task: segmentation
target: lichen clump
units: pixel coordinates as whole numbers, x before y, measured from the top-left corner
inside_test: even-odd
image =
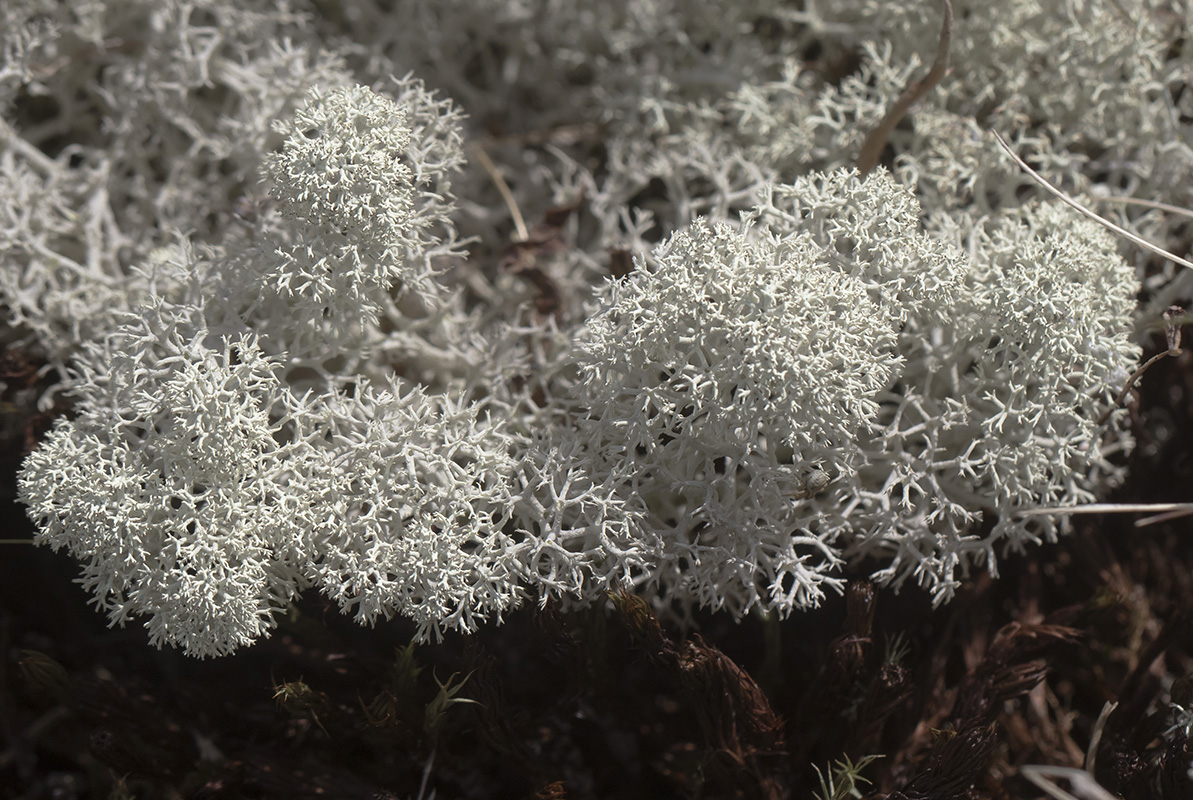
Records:
[[[287,603],[304,590],[319,591],[364,625],[398,615],[415,621],[420,638],[472,631],[530,599],[592,605],[622,587],[681,617],[697,606],[788,614],[841,589],[847,566],[895,586],[910,582],[946,602],[971,568],[1065,532],[1064,521],[1020,511],[1089,501],[1122,477],[1113,457],[1131,446],[1113,404],[1139,357],[1132,335],[1139,282],[1108,234],[1057,203],[1019,200],[1022,181],[983,131],[991,118],[1051,176],[1089,192],[1100,182],[1178,202],[1193,156],[1138,144],[1157,130],[1178,134],[1192,91],[1168,102],[1151,90],[1177,74],[1181,53],[1160,48],[1174,22],[1144,14],[1135,38],[1111,15],[1061,3],[1015,3],[1015,17],[1053,30],[1081,84],[1037,79],[1060,55],[1007,40],[1002,15],[956,2],[962,41],[999,43],[961,65],[892,135],[884,165],[864,176],[851,168],[859,147],[936,45],[907,13],[865,0],[837,5],[831,17],[746,1],[711,13],[699,2],[522,5],[469,0],[417,5],[401,20],[366,10],[332,20],[304,2],[86,3],[76,9],[22,0],[1,11],[0,103],[12,111],[0,125],[0,290],[14,337],[41,353],[75,406],[23,465],[19,488],[41,542],[84,562],[84,582],[115,624],[144,616],[152,642],[221,656],[267,635]],[[1078,47],[1083,35],[1114,46],[1104,59]],[[1010,95],[975,91],[1005,72]],[[59,108],[49,125],[32,96]]]

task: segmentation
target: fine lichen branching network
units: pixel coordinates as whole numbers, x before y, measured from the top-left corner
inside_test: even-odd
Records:
[[[264,637],[300,592],[320,592],[364,625],[397,616],[413,620],[421,638],[474,630],[529,602],[593,605],[627,588],[680,621],[696,607],[787,615],[816,605],[859,573],[946,603],[973,567],[997,572],[1000,557],[1066,533],[1065,516],[1022,516],[1024,510],[1091,502],[1122,479],[1121,457],[1132,445],[1117,398],[1137,364],[1140,275],[1111,234],[1055,200],[1028,197],[1029,182],[986,132],[996,128],[1050,180],[1087,199],[1105,192],[1187,204],[1193,169],[1187,20],[1148,3],[957,2],[950,72],[892,132],[876,170],[854,169],[858,148],[936,51],[940,17],[910,5],[859,0],[797,10],[760,0],[709,8],[695,0],[603,0],[597,3],[448,0],[392,13],[338,13],[315,1],[207,0],[60,3],[18,0],[0,10],[0,288],[11,340],[38,353],[55,381],[43,401],[72,404],[21,469],[20,495],[43,543],[81,561],[84,583],[113,624],[143,620],[151,640],[200,657],[224,655]],[[1130,224],[1155,237],[1167,224],[1150,214]]]

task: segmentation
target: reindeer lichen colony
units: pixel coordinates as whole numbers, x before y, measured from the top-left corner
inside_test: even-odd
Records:
[[[24,463],[19,489],[42,544],[70,552],[112,623],[143,618],[151,640],[200,657],[223,655],[263,637],[299,592],[321,592],[362,623],[403,615],[426,637],[474,629],[527,601],[603,602],[611,588],[627,588],[680,615],[694,607],[787,614],[820,603],[852,563],[888,584],[913,583],[944,603],[974,565],[996,570],[1001,553],[1063,534],[1066,518],[1019,512],[1090,502],[1122,477],[1112,457],[1131,446],[1116,400],[1140,358],[1133,334],[1139,281],[1109,233],[1057,201],[1016,199],[1027,179],[982,129],[998,128],[1054,182],[1086,193],[1102,181],[1156,201],[1188,203],[1193,153],[1142,144],[1180,139],[1180,118],[1150,92],[1180,70],[1163,17],[1126,20],[1094,3],[971,4],[953,36],[952,72],[891,133],[883,166],[863,175],[852,168],[860,146],[935,51],[940,33],[913,5],[851,0],[819,16],[759,0],[709,9],[695,0],[602,3],[607,31],[580,24],[581,4],[549,2],[532,15],[521,4],[466,0],[416,5],[409,18],[325,18],[302,3],[212,2],[203,23],[172,2],[133,2],[147,26],[97,0],[84,11],[5,4],[0,102],[16,110],[0,128],[1,291],[13,332],[44,356],[74,406]],[[1050,48],[977,46],[1002,26],[1036,30]],[[513,214],[545,221],[512,245]],[[633,253],[633,270],[621,277],[609,253]],[[15,98],[41,96],[57,122]],[[1029,78],[1063,65],[1066,81]],[[514,247],[522,269],[496,268]]]

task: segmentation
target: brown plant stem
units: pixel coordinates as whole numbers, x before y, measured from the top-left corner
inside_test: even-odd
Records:
[[[944,16],[935,59],[929,71],[920,80],[910,83],[877,126],[868,134],[861,148],[856,163],[857,171],[863,175],[872,171],[877,165],[891,133],[915,103],[939,83],[946,73],[949,65],[949,52],[954,25],[953,10],[950,0],[943,0]]]

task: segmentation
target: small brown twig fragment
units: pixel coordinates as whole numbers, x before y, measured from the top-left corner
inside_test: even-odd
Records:
[[[543,214],[542,221],[521,240],[511,243],[499,263],[499,270],[517,275],[533,285],[538,293],[535,303],[537,312],[543,317],[558,315],[561,309],[562,298],[558,285],[538,263],[538,259],[548,257],[565,249],[564,228],[568,219],[579,210],[584,198],[581,194],[574,201],[549,208]]]
[[[1164,321],[1167,349],[1156,354],[1132,373],[1112,405],[1099,419],[1097,425],[1103,425],[1108,421],[1113,411],[1122,406],[1126,398],[1136,383],[1150,367],[1163,358],[1170,356],[1178,356],[1182,353],[1181,346],[1181,326],[1184,321],[1186,313],[1184,309],[1175,305],[1168,308],[1162,315]]]
[[[949,53],[954,24],[953,11],[950,0],[943,0],[944,17],[935,60],[927,73],[923,78],[908,85],[879,124],[867,136],[857,157],[856,168],[864,176],[876,167],[891,133],[915,103],[939,83],[946,73],[949,65]]]

